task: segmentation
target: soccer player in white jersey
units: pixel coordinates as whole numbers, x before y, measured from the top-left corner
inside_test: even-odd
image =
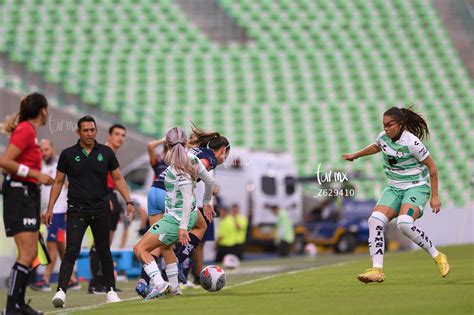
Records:
[[[151,290],[145,298],[146,300],[162,296],[170,291],[172,295],[180,295],[181,291],[178,285],[178,269],[176,256],[171,246],[179,239],[182,245],[187,245],[190,240],[188,232],[196,224],[198,215],[194,195],[194,191],[198,177],[203,180],[206,186],[203,202],[208,211],[213,211],[211,202],[214,180],[208,173],[201,161],[197,157],[186,150],[187,138],[185,131],[178,127],[169,129],[166,135],[166,143],[169,149],[165,157],[165,163],[170,166],[164,171],[164,181],[166,190],[165,211],[163,218],[154,224],[149,230],[137,243],[134,247],[134,253],[143,264],[146,272],[151,280]],[[169,283],[164,281],[151,251],[160,246],[166,265],[166,273]]]
[[[385,278],[383,270],[383,258],[385,247],[384,233],[386,225],[393,219],[397,217],[397,227],[406,236],[432,256],[439,269],[441,276],[446,277],[450,270],[446,255],[438,251],[426,233],[419,227],[414,225],[414,221],[422,216],[425,204],[430,200],[430,205],[434,213],[439,213],[441,204],[438,194],[438,174],[436,165],[428,150],[421,141],[430,134],[425,120],[411,108],[404,108],[392,107],[384,113],[383,118],[384,131],[378,135],[376,142],[357,152],[343,155],[344,160],[352,161],[361,157],[374,154],[382,151],[384,160],[383,167],[388,180],[388,184],[368,220],[369,230],[369,251],[372,258],[373,266],[364,273],[358,275],[358,280],[365,283],[376,282],[383,282]]]

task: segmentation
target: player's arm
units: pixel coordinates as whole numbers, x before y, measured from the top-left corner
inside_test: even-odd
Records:
[[[203,202],[204,210],[203,208],[204,215],[208,221],[212,221],[215,214],[212,203],[212,193],[215,182],[214,178],[211,175],[207,170],[209,166],[209,162],[205,159],[200,159],[201,162],[198,167],[198,177],[203,181],[205,185],[205,189],[204,193]]]
[[[352,161],[356,159],[361,157],[375,154],[381,151],[381,149],[376,143],[372,143],[363,149],[356,152],[355,153],[343,154],[342,157],[345,160]]]
[[[426,165],[429,171],[431,187],[431,196],[430,205],[434,213],[438,213],[439,212],[441,207],[441,203],[439,199],[438,190],[438,173],[436,165],[434,161],[431,157],[432,156],[429,156],[421,162],[425,165]]]
[[[57,170],[53,185],[52,185],[50,193],[49,200],[46,213],[43,216],[43,220],[46,225],[50,225],[52,221],[53,213],[53,209],[56,202],[62,190],[65,180],[65,175],[66,174],[61,171]]]
[[[127,216],[132,217],[134,216],[135,210],[135,209],[131,200],[127,185],[125,180],[118,167],[110,172],[117,189],[127,203]]]
[[[166,139],[165,138],[161,138],[161,139],[150,141],[147,146],[148,156],[149,154],[149,160],[151,165],[156,165],[156,164],[158,161],[158,156],[156,152],[155,153],[155,148],[160,145],[165,143]]]
[[[12,144],[9,144],[6,149],[4,153],[0,159],[0,168],[3,168],[11,174],[15,174],[21,177],[31,177],[37,179],[41,184],[50,185],[53,183],[53,179],[48,175],[44,174],[37,170],[31,169],[24,165],[18,163],[14,160],[23,152],[18,147]]]

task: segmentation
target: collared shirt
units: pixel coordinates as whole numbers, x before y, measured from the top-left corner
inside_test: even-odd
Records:
[[[107,175],[109,171],[113,171],[120,166],[115,155],[111,148],[96,142],[89,154],[81,145],[80,147],[79,140],[76,145],[70,147],[62,151],[58,163],[57,169],[67,175],[69,183],[68,196],[68,203],[69,207],[74,207],[86,210],[98,210],[109,209],[109,191],[107,183]]]

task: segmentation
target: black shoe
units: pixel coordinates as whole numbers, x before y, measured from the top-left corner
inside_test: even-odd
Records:
[[[29,304],[31,300],[26,304],[22,304],[24,305],[19,306],[19,310],[25,315],[42,315],[45,313],[41,311],[37,311],[32,308]]]
[[[2,315],[22,315],[24,314],[20,309],[16,308],[15,309],[7,311],[6,309],[2,310]]]
[[[88,291],[91,294],[105,294],[107,293],[107,289],[104,285],[97,283],[96,282],[95,286],[89,286]]]

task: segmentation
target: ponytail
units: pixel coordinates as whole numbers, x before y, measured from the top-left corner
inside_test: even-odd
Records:
[[[18,113],[8,116],[5,120],[1,125],[1,128],[3,132],[8,134],[12,133],[18,124],[22,122],[27,120],[36,118],[40,113],[41,109],[47,108],[48,102],[45,96],[39,93],[34,92],[20,99],[20,110]]]
[[[185,147],[187,142],[187,137],[183,129],[176,127],[172,127],[166,134],[166,144],[169,149],[166,153],[164,160],[165,163],[173,166],[176,171],[184,173],[189,174],[193,180],[197,180],[197,170],[191,163],[188,157],[187,152]]]
[[[407,108],[392,107],[384,113],[384,116],[389,116],[393,117],[396,122],[402,126],[401,131],[407,130],[413,134],[421,140],[428,138],[429,134],[429,130],[427,124],[425,120],[420,113],[416,113],[413,109],[414,105],[411,105]]]
[[[230,144],[227,138],[223,136],[221,136],[219,132],[206,132],[201,129],[192,122],[192,134],[189,141],[189,147],[203,147],[214,150],[217,150],[224,146],[230,150]]]
[[[11,134],[18,124],[19,122],[19,111],[18,113],[7,116],[3,123],[0,124],[0,127],[3,133],[7,134]]]

